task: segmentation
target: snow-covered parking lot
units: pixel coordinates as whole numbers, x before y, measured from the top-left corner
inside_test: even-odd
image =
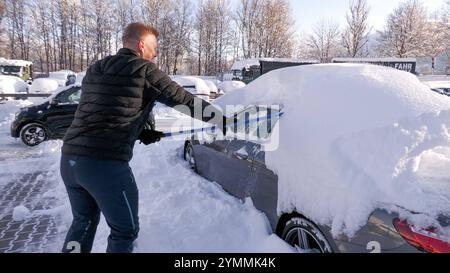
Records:
[[[276,236],[272,235],[264,216],[254,208],[250,200],[243,203],[224,192],[219,186],[204,179],[192,172],[180,156],[181,141],[166,140],[151,146],[135,145],[134,158],[131,163],[140,191],[140,233],[135,252],[176,252],[292,252],[293,249]],[[21,107],[28,105],[31,101],[8,101],[0,106],[0,252],[59,252],[66,232],[71,222],[70,205],[59,172],[59,166],[61,141],[50,141],[33,148],[27,147],[18,139],[11,138],[9,128],[15,112]],[[94,252],[105,252],[109,229],[102,218],[94,245]],[[156,111],[162,115],[167,113],[163,111]]]

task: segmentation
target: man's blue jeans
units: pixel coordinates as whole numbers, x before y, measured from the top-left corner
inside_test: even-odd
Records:
[[[70,201],[73,217],[73,222],[68,232],[64,243],[63,252],[78,252],[87,253],[91,251],[101,212],[104,216],[111,230],[108,240],[107,252],[118,253],[128,253],[133,251],[133,243],[137,237],[139,230],[138,207],[138,191],[132,171],[127,162],[112,160],[101,160],[87,157],[65,154],[63,153],[61,159],[61,173]]]

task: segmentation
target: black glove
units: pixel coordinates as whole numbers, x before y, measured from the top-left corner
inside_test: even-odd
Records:
[[[159,131],[154,130],[150,130],[144,129],[141,133],[138,138],[143,144],[148,145],[160,141],[161,139],[164,135],[164,133]]]

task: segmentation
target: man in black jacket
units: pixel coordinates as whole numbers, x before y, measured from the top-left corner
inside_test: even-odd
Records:
[[[204,121],[223,126],[223,115],[219,110],[214,108],[208,103],[192,95],[174,82],[152,62],[156,55],[158,32],[152,27],[139,23],[132,23],[125,28],[123,35],[123,48],[114,56],[110,56],[93,64],[87,71],[82,83],[82,95],[73,123],[65,135],[62,149],[61,168],[61,175],[64,181],[72,207],[73,221],[65,240],[63,252],[90,252],[92,247],[101,211],[111,229],[106,252],[132,252],[134,241],[137,237],[139,229],[138,210],[138,190],[131,170],[128,163],[132,158],[134,144],[138,138],[146,144],[158,141],[161,136],[159,132],[143,129],[156,101],[171,107],[179,105],[187,106],[188,114]],[[214,118],[194,115],[197,111],[213,113]]]

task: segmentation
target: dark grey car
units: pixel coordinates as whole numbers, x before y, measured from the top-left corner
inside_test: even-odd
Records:
[[[330,227],[318,225],[303,215],[301,211],[282,215],[277,215],[278,193],[278,177],[265,165],[265,152],[261,151],[261,144],[255,141],[237,139],[215,140],[209,143],[201,143],[198,139],[198,134],[185,141],[184,150],[184,157],[195,171],[208,180],[217,182],[230,194],[240,199],[251,198],[256,208],[265,213],[274,232],[281,238],[301,252],[351,252],[355,253],[368,252],[376,253],[383,252],[450,252],[450,244],[444,241],[433,232],[433,228],[419,231],[401,219],[398,214],[379,209],[373,212],[367,220],[366,224],[351,240],[343,235],[333,239]],[[255,124],[257,128],[253,128],[260,138],[260,132],[271,133],[271,128],[276,120],[271,123],[266,120]],[[450,217],[443,216],[438,219],[441,225],[446,227],[450,225]],[[242,124],[241,120],[248,109],[235,115],[235,121]],[[240,130],[251,131],[250,124],[243,126],[236,126],[235,133]],[[257,106],[254,111],[261,111]],[[271,115],[277,112],[273,110]]]

